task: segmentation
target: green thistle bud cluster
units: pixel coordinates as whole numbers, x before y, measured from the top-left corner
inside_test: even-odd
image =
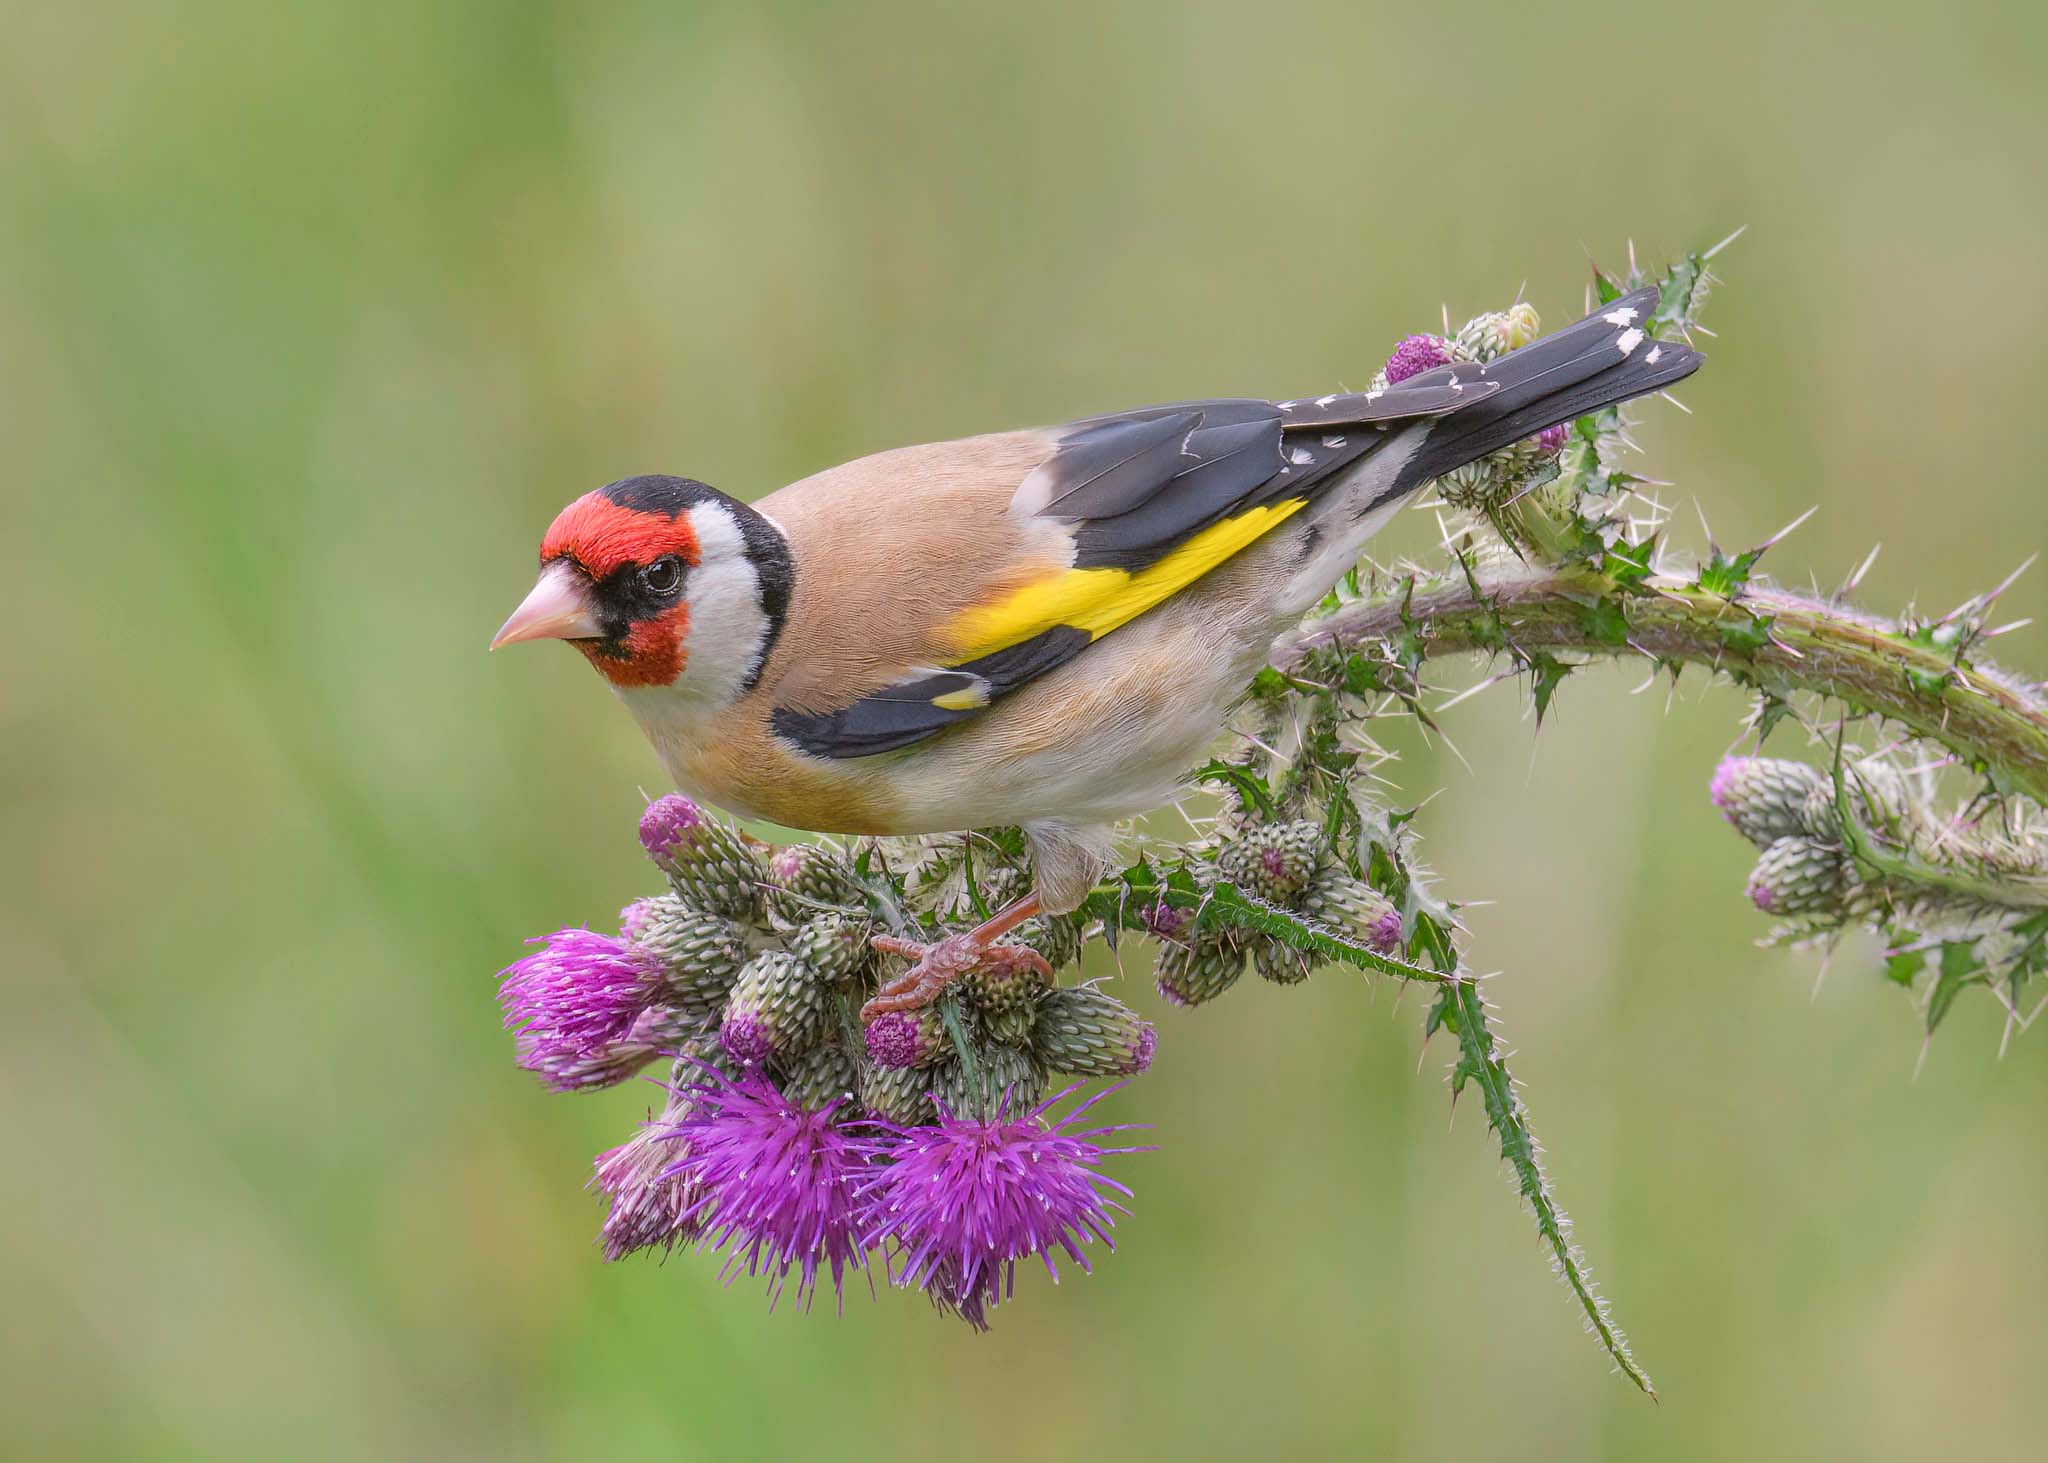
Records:
[[[728,918],[692,910],[678,894],[670,893],[639,901],[622,914],[622,932],[634,946],[659,958],[666,974],[666,984],[677,1006],[703,1020],[721,1009],[749,954],[744,929]]]
[[[1271,903],[1288,904],[1305,890],[1325,859],[1323,831],[1319,825],[1303,821],[1250,825],[1218,853],[1215,863],[1224,878],[1241,891]]]

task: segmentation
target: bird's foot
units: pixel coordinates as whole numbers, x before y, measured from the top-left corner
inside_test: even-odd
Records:
[[[863,1007],[859,1015],[864,1024],[880,1015],[917,1009],[932,1003],[953,980],[976,968],[1031,971],[1051,985],[1054,971],[1043,956],[1023,945],[997,944],[981,929],[947,935],[936,942],[924,943],[887,935],[873,937],[874,949],[913,960],[911,970],[884,985]]]

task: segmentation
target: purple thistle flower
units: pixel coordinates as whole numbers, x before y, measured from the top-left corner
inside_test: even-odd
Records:
[[[659,992],[662,973],[658,962],[622,940],[578,927],[528,941],[544,947],[502,970],[499,998],[505,1012],[503,1026],[518,1033],[521,1065],[537,1071],[557,1059],[584,1057],[629,1039],[636,1022]]]
[[[659,1116],[651,1115],[628,1142],[598,1155],[589,1187],[607,1196],[610,1204],[599,1237],[607,1261],[617,1261],[638,1250],[658,1247],[666,1251],[678,1242],[696,1238],[699,1230],[690,1216],[695,1196],[687,1182],[668,1173],[678,1157],[680,1141],[671,1130],[686,1110],[680,1093],[673,1088],[670,1105]]]
[[[1408,336],[1401,341],[1388,361],[1385,372],[1389,384],[1395,384],[1428,370],[1448,363],[1450,358],[1444,343],[1439,337],[1418,334]]]
[[[1016,1261],[1039,1255],[1057,1281],[1056,1249],[1087,1271],[1091,1269],[1081,1246],[1097,1238],[1113,1251],[1114,1214],[1123,1208],[1107,1191],[1129,1196],[1129,1188],[1096,1172],[1104,1156],[1141,1150],[1103,1147],[1094,1139],[1128,1129],[1129,1124],[1077,1130],[1074,1126],[1114,1086],[1082,1102],[1056,1122],[1046,1118],[1049,1109],[1079,1088],[1069,1087],[1028,1112],[983,1120],[956,1116],[941,1109],[938,1123],[914,1128],[882,1123],[872,1156],[885,1161],[858,1180],[867,1245],[891,1244],[897,1252],[892,1284],[923,1289],[943,1309],[953,1309],[977,1329],[987,1328],[986,1313],[1013,1292]]]
[[[1716,767],[1710,783],[1710,801],[1729,821],[1733,822],[1741,785],[1755,759],[1730,755],[1723,759]]]
[[[866,1267],[866,1252],[853,1201],[853,1180],[867,1159],[866,1148],[834,1117],[840,1098],[813,1112],[790,1101],[759,1071],[750,1070],[733,1080],[706,1066],[707,1084],[688,1090],[688,1109],[666,1132],[680,1142],[677,1158],[660,1175],[690,1188],[695,1196],[681,1220],[699,1231],[698,1248],[727,1250],[723,1277],[728,1284],[739,1274],[766,1275],[771,1310],[792,1270],[796,1270],[798,1307],[809,1308],[821,1265],[829,1269],[833,1289],[842,1297],[845,1271]]]
[[[1560,422],[1544,429],[1530,439],[1537,451],[1546,455],[1554,455],[1562,451],[1568,440],[1572,424],[1568,422]]]
[[[724,1050],[735,1062],[757,1067],[774,1054],[775,1047],[770,1030],[758,1014],[746,1010],[725,1014],[720,1027],[720,1041]]]
[[[1398,955],[1403,948],[1404,934],[1402,918],[1398,910],[1390,908],[1371,922],[1366,931],[1366,942],[1371,949],[1382,955]]]
[[[866,1023],[863,1035],[867,1054],[876,1065],[886,1068],[910,1068],[930,1065],[950,1049],[950,1043],[935,1010],[927,1007],[912,1011],[885,1013]]]
[[[670,793],[659,798],[649,805],[639,820],[638,835],[644,849],[657,864],[664,865],[672,861],[672,854],[678,847],[694,840],[698,830],[711,822],[709,816],[689,798],[677,793]]]
[[[564,1093],[594,1090],[624,1082],[658,1056],[672,1054],[677,1045],[699,1029],[700,1022],[673,1008],[656,1006],[641,1012],[622,1038],[586,1047],[557,1040],[530,1028],[515,1038],[516,1065],[537,1075],[553,1090]]]

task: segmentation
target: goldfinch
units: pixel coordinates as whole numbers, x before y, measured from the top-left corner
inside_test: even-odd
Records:
[[[1037,962],[1032,952],[993,942],[1032,914],[1076,908],[1104,871],[1112,823],[1171,801],[1280,634],[1352,566],[1376,529],[1428,481],[1553,425],[1676,383],[1702,363],[1691,348],[1649,336],[1652,287],[1489,363],[1440,365],[1380,390],[1291,400],[1197,400],[875,454],[804,478],[750,505],[686,477],[638,475],[589,492],[562,510],[542,539],[539,580],[491,643],[563,638],[580,650],[631,711],[679,788],[750,817],[823,833],[906,834],[1018,824],[1034,861],[1035,891],[979,928],[929,947],[889,944],[918,963],[871,1002],[865,1016],[929,1001],[953,975],[985,960]]]

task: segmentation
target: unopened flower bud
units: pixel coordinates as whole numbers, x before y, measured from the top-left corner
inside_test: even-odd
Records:
[[[1809,796],[1825,787],[1832,797],[1832,788],[1823,773],[1805,763],[1780,758],[1727,757],[1718,765],[1710,785],[1710,799],[1727,821],[1756,846],[1763,849],[1778,840],[1808,831],[1805,812]]]
[[[829,982],[844,980],[856,973],[870,961],[872,953],[867,922],[835,911],[814,915],[800,926],[788,941],[788,949]]]
[[[1253,826],[1222,850],[1215,862],[1225,878],[1241,891],[1272,903],[1290,903],[1309,883],[1323,860],[1323,836],[1320,826],[1305,821]]]
[[[1439,337],[1417,334],[1404,338],[1392,354],[1384,370],[1386,381],[1390,384],[1396,384],[1425,371],[1449,363],[1450,354],[1445,342]]]
[[[756,910],[763,872],[756,857],[733,829],[681,794],[668,794],[652,803],[641,817],[638,835],[650,858],[669,878],[676,893],[693,906],[707,912],[745,918]]]
[[[1534,451],[1543,456],[1553,456],[1561,452],[1569,440],[1572,427],[1571,422],[1559,422],[1543,429],[1528,440]]]
[[[810,1110],[821,1110],[833,1101],[853,1098],[859,1083],[857,1066],[851,1054],[838,1041],[822,1041],[803,1052],[792,1056],[779,1058],[771,1065],[776,1085],[790,1100]]]
[[[981,1029],[989,1040],[1022,1046],[1030,1046],[1037,1009],[1037,1002],[993,1010],[980,1010]]]
[[[1260,977],[1273,984],[1292,985],[1306,981],[1314,968],[1313,956],[1308,952],[1291,946],[1276,938],[1265,938],[1254,942],[1251,953],[1253,968]]]
[[[1154,1028],[1121,1002],[1094,987],[1071,987],[1049,991],[1038,1007],[1031,1035],[1031,1049],[1049,1069],[1073,1075],[1116,1076],[1143,1072],[1150,1064],[1157,1038]]]
[[[1397,956],[1404,942],[1403,921],[1390,899],[1369,884],[1355,878],[1336,864],[1318,873],[1304,896],[1302,910],[1343,934],[1362,941],[1377,953]]]
[[[1084,942],[1081,921],[1072,915],[1053,916],[1038,916],[1024,922],[1013,931],[1012,939],[1038,952],[1056,972],[1071,964],[1079,955]]]
[[[1540,322],[1533,307],[1522,303],[1505,312],[1489,312],[1472,318],[1459,331],[1452,342],[1455,353],[1466,359],[1488,362],[1535,339]]]
[[[767,871],[770,904],[776,914],[788,924],[802,924],[829,908],[861,907],[865,903],[851,863],[840,850],[819,844],[799,843],[777,848],[768,860]]]
[[[1046,988],[1046,979],[1031,967],[1014,961],[986,961],[963,973],[956,983],[963,996],[982,1011],[996,1011],[1034,1003]],[[1000,944],[1020,943],[1011,938]]]
[[[621,926],[633,947],[660,962],[664,989],[675,1003],[703,1018],[710,1016],[723,1004],[748,956],[742,931],[730,920],[695,910],[680,897],[672,893],[637,901],[622,914]]]
[[[1839,852],[1797,837],[1779,839],[1768,847],[1749,876],[1747,893],[1758,909],[1774,915],[1787,916],[1834,913],[1840,911],[1854,878],[1847,859]]]
[[[721,1043],[734,1060],[756,1064],[775,1056],[788,1056],[802,1052],[815,1041],[824,1024],[827,995],[811,970],[793,956],[782,952],[758,954],[742,969],[726,1003],[720,1029]]]
[[[916,1126],[932,1122],[937,1116],[928,1092],[930,1074],[928,1070],[913,1068],[893,1068],[870,1065],[862,1072],[860,1088],[861,1105],[874,1117],[905,1126]]]
[[[1155,968],[1157,990],[1161,997],[1176,1006],[1202,1005],[1230,988],[1242,975],[1246,956],[1233,937],[1225,931],[1198,931],[1187,944],[1162,944]]]
[[[921,1068],[935,1065],[952,1054],[952,1044],[939,1012],[930,1005],[904,1011],[882,1013],[865,1024],[864,1037],[868,1058],[877,1066],[888,1068]]]
[[[1036,1105],[1044,1090],[1046,1069],[1025,1049],[998,1043],[985,1043],[977,1050],[974,1074],[970,1079],[965,1064],[952,1060],[932,1072],[931,1098],[951,1116],[990,1120],[1000,1113],[1021,1113]]]

